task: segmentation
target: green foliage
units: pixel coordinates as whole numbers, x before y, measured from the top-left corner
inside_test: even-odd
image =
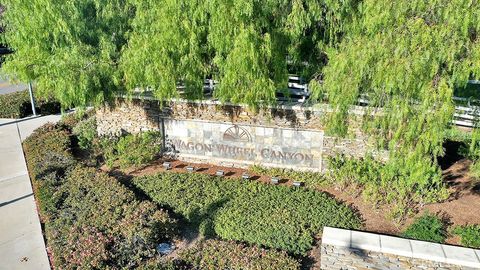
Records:
[[[446,232],[445,225],[441,218],[427,212],[421,216],[416,219],[405,231],[403,234],[403,237],[419,240],[440,243],[444,243],[446,238]]]
[[[460,148],[460,152],[465,156],[473,161],[469,169],[470,169],[469,174],[476,178],[480,178],[480,130],[476,127],[472,132],[468,134],[463,142],[467,145]]]
[[[116,179],[110,177],[105,174],[96,172],[93,168],[78,167],[69,174],[66,182],[59,191],[65,199],[61,210],[72,215],[59,215],[55,225],[51,227],[52,231],[48,231],[60,238],[54,241],[64,240],[64,235],[56,235],[57,230],[61,231],[74,224],[78,226],[89,226],[94,227],[114,239],[109,250],[117,265],[139,265],[143,259],[154,256],[156,244],[160,241],[167,239],[173,235],[174,224],[166,212],[158,210],[151,202],[140,202],[135,199],[134,194],[121,185]],[[61,254],[70,254],[74,253],[83,254],[89,250],[80,250],[81,246],[73,246],[74,250],[67,250]],[[60,257],[61,263],[73,264],[65,257]]]
[[[47,124],[34,131],[24,142],[23,146],[29,171],[32,181],[33,186],[40,210],[40,214],[43,220],[49,220],[59,205],[60,197],[55,192],[62,183],[64,175],[74,164],[74,159],[70,152],[70,148],[71,144],[70,135],[67,131],[63,130],[57,126],[51,124]]]
[[[365,199],[376,204],[389,204],[393,205],[390,215],[395,218],[404,218],[415,204],[436,202],[447,199],[449,195],[447,188],[438,175],[438,169],[431,168],[430,174],[436,177],[423,178],[424,170],[416,170],[415,178],[410,178],[411,168],[406,168],[399,170],[404,164],[400,165],[395,162],[391,162],[384,164],[374,160],[370,155],[360,159],[340,155],[328,159],[328,168],[331,170],[326,174],[330,184],[339,185],[343,187],[352,185],[356,188],[361,187],[361,191]],[[421,166],[421,163],[415,166]]]
[[[291,270],[300,269],[300,265],[298,261],[288,256],[285,252],[281,252],[274,250],[267,250],[254,246],[250,247],[243,244],[238,244],[231,241],[207,240],[197,244],[196,246],[184,252],[180,255],[181,259],[191,264],[196,269],[211,269],[252,270],[256,269],[271,270],[281,269],[284,270]]]
[[[133,193],[127,189],[115,179],[93,168],[88,168],[76,165],[70,151],[70,134],[61,126],[47,125],[35,131],[24,143],[26,157],[34,188],[35,194],[40,206],[42,219],[45,223],[47,243],[52,250],[54,265],[59,268],[66,269],[92,268],[96,269],[115,268],[135,268],[149,261],[156,253],[155,247],[161,241],[172,238],[176,230],[176,222],[169,217],[168,213],[157,208],[155,204],[145,201],[138,201]]]
[[[202,80],[211,76],[220,83],[215,95],[223,101],[241,102],[256,107],[262,104],[274,102],[276,88],[285,87],[288,72],[286,54],[290,61],[290,66],[297,71],[296,66],[304,66],[307,60],[308,65],[299,71],[310,77],[326,60],[320,48],[325,44],[333,42],[342,28],[337,24],[337,20],[350,20],[348,13],[353,1],[288,1],[269,0],[265,1],[243,0],[227,1],[223,0],[201,1],[196,0],[184,1],[180,4],[172,0],[163,1],[161,5],[154,1],[131,0],[132,5],[136,7],[136,15],[132,22],[132,31],[129,36],[128,45],[122,55],[122,66],[126,83],[128,89],[140,88],[152,90],[156,96],[163,99],[178,96],[175,87],[180,81],[185,84],[187,98],[202,98]]]
[[[460,236],[462,245],[472,248],[480,248],[480,225],[476,225],[458,226],[454,228],[453,233]]]
[[[114,137],[110,138],[106,137],[108,138],[100,138],[99,143],[100,148],[106,165],[110,168],[114,166],[114,164],[118,157],[116,150],[116,146],[119,138]]]
[[[323,89],[328,95],[328,100],[335,112],[327,122],[329,129],[340,135],[345,135],[349,108],[356,103],[360,95],[368,96],[371,108],[365,115],[366,130],[373,134],[380,147],[390,150],[390,158],[385,170],[390,174],[399,175],[392,184],[396,187],[417,185],[421,186],[422,192],[434,193],[440,188],[441,174],[436,163],[436,157],[443,154],[444,130],[452,119],[454,108],[452,100],[453,88],[464,86],[470,77],[477,77],[480,73],[480,47],[475,34],[480,30],[479,16],[480,2],[457,0],[414,1],[408,0],[392,1],[368,0],[362,2],[345,34],[345,38],[339,43],[335,49],[328,52],[329,63],[324,70],[324,82]],[[319,96],[323,93],[317,90]]]
[[[83,120],[74,126],[73,130],[73,134],[77,137],[79,146],[82,149],[86,150],[91,148],[94,142],[94,140],[97,136],[96,125],[96,118],[94,117],[90,117],[88,118]]]
[[[103,138],[100,143],[103,149],[105,158],[107,165],[112,166],[117,161],[122,168],[127,168],[133,166],[137,167],[143,165],[144,165],[158,157],[161,151],[161,137],[159,133],[150,131],[138,134],[131,134],[121,137],[117,140],[116,138]]]
[[[471,133],[467,140],[465,141],[467,145],[462,151],[465,156],[473,160],[475,160],[480,159],[480,130],[478,129],[474,129]]]
[[[466,98],[472,100],[480,100],[480,85],[476,84],[469,83],[461,87],[459,87],[455,88],[454,93],[455,96],[458,97]]]
[[[29,116],[33,113],[32,111],[30,99],[29,94],[27,90],[23,91],[0,95],[0,118],[23,118]],[[36,110],[38,114],[46,115],[49,114],[55,114],[60,112],[60,106],[58,102],[51,100],[40,98],[36,100]]]
[[[178,96],[175,87],[180,81],[185,84],[187,98],[202,98],[203,79],[209,76],[220,81],[218,96],[221,100],[246,103],[252,106],[274,102],[274,90],[279,87],[285,87],[288,68],[309,77],[328,61],[323,50],[341,38],[345,23],[351,21],[351,13],[356,10],[357,0],[340,1],[328,0],[317,1],[305,0],[286,1],[270,0],[266,1],[250,0],[175,1],[105,0],[91,0],[73,4],[65,1],[39,0],[32,4],[19,0],[7,0],[1,3],[6,7],[0,22],[7,27],[0,37],[2,42],[9,45],[16,53],[6,57],[3,70],[23,81],[36,80],[41,93],[53,93],[65,107],[71,104],[85,105],[91,102],[98,104],[111,97],[116,92],[138,88],[153,91],[157,97],[164,99]]]
[[[284,186],[273,186],[255,182],[246,182],[239,179],[233,180],[225,180],[209,176],[196,174],[163,173],[153,176],[147,176],[134,179],[135,185],[142,190],[156,202],[163,206],[168,206],[208,234],[216,234],[222,238],[229,240],[237,240],[269,247],[282,249],[297,254],[303,254],[312,247],[315,234],[319,233],[324,226],[332,226],[346,228],[359,228],[361,224],[360,220],[350,208],[331,199],[326,194],[306,189],[296,189]]]
[[[324,175],[320,173],[316,172],[302,171],[297,171],[292,169],[276,168],[271,168],[263,167],[258,165],[255,165],[249,168],[249,170],[256,174],[267,175],[273,177],[277,177],[299,181],[301,181],[305,183],[307,187],[323,187],[326,183],[326,179]]]
[[[470,168],[469,174],[474,177],[478,179],[480,179],[480,161],[478,160],[477,160],[471,164],[469,170]]]
[[[454,141],[458,142],[462,142],[466,144],[470,144],[472,137],[472,132],[466,131],[459,128],[453,126],[445,130],[445,135],[444,135],[446,140]]]
[[[118,62],[121,50],[126,41],[125,35],[129,28],[129,20],[135,14],[132,6],[128,4],[126,0],[92,0],[77,2],[45,0],[32,1],[12,0],[7,0],[1,2],[5,9],[1,21],[6,30],[1,34],[2,43],[8,44],[15,53],[7,56],[2,67],[3,72],[22,81],[35,81],[41,97],[53,95],[65,108],[72,104],[77,105],[99,104],[113,95],[111,93],[120,89],[118,78]]]

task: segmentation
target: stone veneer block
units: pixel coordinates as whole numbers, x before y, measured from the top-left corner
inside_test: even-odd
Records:
[[[408,257],[412,257],[413,256],[411,244],[409,239],[406,239],[395,237],[383,235],[380,235],[380,238],[381,252],[386,253],[394,254],[396,255]]]
[[[444,262],[446,261],[445,254],[444,252],[441,244],[426,242],[422,241],[410,240],[410,242],[412,246],[413,257],[428,260],[433,260],[439,262]]]
[[[323,232],[322,247],[322,264],[321,269],[329,270],[332,269],[386,269],[390,270],[411,269],[461,270],[480,269],[480,250],[439,244],[376,234],[325,227]],[[379,240],[379,250],[376,246],[376,235]],[[345,247],[350,250],[353,252],[345,252]]]
[[[352,231],[351,234],[351,244],[350,246],[351,248],[367,250],[378,252],[380,252],[381,249],[380,244],[380,235],[371,233]]]
[[[346,247],[350,247],[351,241],[351,232],[352,231],[335,228],[329,227],[324,227],[323,232],[322,240],[322,244],[334,245],[337,246]]]
[[[480,263],[479,259],[475,253],[479,252],[469,248],[458,247],[454,246],[443,245],[443,248],[445,253],[446,259],[446,263],[455,264],[460,264],[465,266],[472,267],[480,268]]]

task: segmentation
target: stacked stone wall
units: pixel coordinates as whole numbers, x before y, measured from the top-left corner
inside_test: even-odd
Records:
[[[439,270],[467,270],[480,269],[480,250],[466,248],[413,240],[383,235],[325,227],[323,233],[321,251],[321,270],[364,270],[368,269],[395,270],[414,270],[418,269]]]
[[[156,100],[145,99],[125,100],[120,99],[113,105],[109,105],[97,110],[97,130],[100,136],[118,135],[128,133],[137,133],[150,130],[161,130],[160,119],[189,120],[195,120],[240,125],[291,129],[298,130],[307,130],[324,131],[324,124],[329,112],[327,106],[311,107],[298,105],[270,107],[256,111],[244,106],[229,104],[222,104],[215,101],[189,102],[180,100],[162,104]],[[387,152],[375,150],[373,144],[366,135],[361,132],[360,128],[363,111],[358,108],[351,112],[349,135],[345,138],[340,138],[324,135],[322,154],[325,163],[326,157],[342,154],[359,158],[369,153],[381,160],[387,160]]]

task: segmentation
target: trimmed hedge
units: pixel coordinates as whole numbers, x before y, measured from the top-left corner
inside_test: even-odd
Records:
[[[0,118],[21,118],[26,117],[32,114],[32,112],[29,94],[27,90],[6,94],[0,95]],[[44,115],[49,114],[53,114],[60,113],[61,109],[60,103],[52,100],[48,100],[40,98],[36,98],[36,107],[37,113]]]
[[[47,244],[51,249],[55,267],[61,269],[118,269],[138,267],[150,261],[156,254],[156,245],[161,241],[172,238],[176,230],[176,223],[165,211],[158,209],[156,205],[150,202],[136,200],[135,195],[115,179],[93,168],[89,168],[78,165],[69,150],[70,144],[69,132],[56,125],[47,125],[35,131],[24,143],[24,149],[32,179],[36,197],[41,209],[42,220],[45,224]]]
[[[59,205],[60,198],[56,195],[56,190],[62,183],[66,173],[75,163],[74,159],[70,151],[71,141],[69,132],[56,125],[51,124],[47,124],[35,130],[24,142],[23,146],[30,175],[40,210],[40,215],[46,223],[54,213]]]
[[[269,270],[275,270],[279,269],[286,270],[295,270],[300,269],[300,263],[286,253],[274,250],[267,250],[254,246],[250,247],[243,244],[239,244],[232,241],[207,240],[197,244],[195,247],[180,254],[180,258],[191,265],[195,269],[209,269],[213,270],[220,269],[243,270],[252,270],[256,269]]]
[[[297,254],[303,254],[311,248],[314,243],[314,237],[322,230],[323,226],[329,226],[353,229],[361,228],[361,222],[358,216],[347,206],[337,202],[324,193],[306,189],[281,186],[272,186],[252,181],[232,180],[221,179],[207,175],[180,173],[162,173],[157,175],[134,178],[134,184],[161,205],[169,207],[200,228],[201,232],[205,234],[215,234],[224,239],[242,241],[267,247],[280,249]]]

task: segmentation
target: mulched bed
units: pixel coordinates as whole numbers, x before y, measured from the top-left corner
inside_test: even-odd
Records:
[[[375,209],[371,204],[365,202],[361,196],[353,190],[341,190],[333,188],[323,188],[319,191],[327,192],[338,200],[343,202],[357,210],[364,220],[365,230],[384,234],[397,235],[401,232],[413,221],[415,217],[420,215],[427,210],[432,213],[436,213],[446,218],[453,226],[471,224],[480,224],[480,183],[470,177],[465,173],[468,169],[470,161],[463,159],[455,163],[450,167],[444,171],[444,176],[450,187],[452,194],[451,198],[445,202],[432,204],[420,207],[418,212],[415,216],[407,218],[402,224],[398,224],[386,216],[389,206],[383,206]],[[265,175],[260,175],[252,173],[248,169],[225,167],[202,163],[190,163],[177,160],[169,160],[172,166],[171,172],[186,172],[186,166],[195,166],[196,173],[214,175],[218,169],[225,171],[227,178],[240,178],[246,171],[252,178],[252,180],[266,183],[270,183],[270,177]],[[164,160],[158,160],[143,168],[131,171],[125,171],[125,175],[138,176],[155,174],[166,170],[163,166]],[[291,186],[296,179],[281,179],[281,185]],[[447,239],[447,243],[452,244],[459,244],[459,239],[455,237],[451,237]]]

